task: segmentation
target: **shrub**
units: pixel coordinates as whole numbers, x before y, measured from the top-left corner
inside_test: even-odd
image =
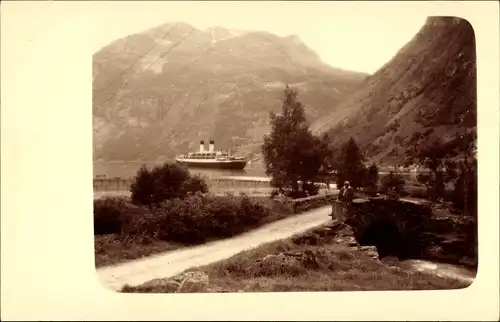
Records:
[[[94,200],[94,235],[114,234],[121,233],[124,223],[130,220],[130,218],[140,216],[144,211],[140,208],[128,202],[126,198],[122,197],[106,197]]]
[[[201,243],[211,239],[229,237],[242,232],[246,229],[257,226],[266,217],[270,215],[270,209],[265,206],[246,197],[202,195],[197,194],[183,199],[168,200],[151,210],[153,214],[150,219],[143,222],[141,227],[149,234],[155,235],[159,239],[191,244]]]
[[[309,197],[310,196],[317,195],[319,191],[319,186],[318,186],[313,183],[307,182],[308,183],[303,183],[302,188],[303,186],[303,189]]]
[[[204,176],[200,175],[194,175],[182,183],[181,187],[182,193],[186,195],[191,194],[196,192],[207,193],[209,190],[206,178]]]
[[[404,194],[404,189],[405,181],[403,177],[399,174],[392,171],[390,173],[382,178],[381,186],[380,191],[384,194],[386,194],[389,198],[394,199],[398,198]]]
[[[208,191],[208,186],[205,179],[201,176],[197,175],[192,177],[186,167],[172,162],[167,162],[161,166],[154,167],[150,172],[144,165],[140,168],[130,188],[132,203],[139,205],[150,205],[158,204],[166,200],[177,198],[185,198],[188,194],[199,191],[204,193]]]
[[[418,181],[426,186],[426,197],[434,201],[438,201],[439,199],[444,197],[445,187],[445,183],[444,176],[442,172],[436,170],[436,171],[424,174],[419,174],[417,177]]]
[[[477,164],[470,164],[464,163],[460,165],[460,173],[454,184],[454,189],[451,198],[450,198],[454,204],[456,208],[460,209],[466,215],[477,217]]]

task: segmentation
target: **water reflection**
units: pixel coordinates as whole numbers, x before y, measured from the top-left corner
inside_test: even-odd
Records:
[[[139,162],[94,162],[94,177],[100,176],[110,178],[133,178],[142,165],[145,165],[148,169],[152,169],[153,167],[162,165],[165,162],[154,162],[156,161],[143,162],[137,161]],[[198,168],[190,168],[190,172],[193,174],[201,174],[210,178],[222,176],[265,176],[264,168],[258,164],[249,164],[242,170],[230,170]]]
[[[142,165],[146,165],[147,168],[152,169],[153,167],[162,165],[164,161],[113,161],[109,162],[94,162],[94,177],[121,178],[126,179],[135,177],[136,173]],[[201,174],[206,176],[209,178],[230,176],[241,177],[267,177],[262,163],[257,162],[255,163],[250,163],[242,170],[230,170],[198,168],[190,168],[190,172],[193,174]],[[410,181],[416,181],[417,173],[403,172],[405,173],[400,173],[403,178]],[[388,172],[382,171],[378,174],[380,178],[388,174]]]

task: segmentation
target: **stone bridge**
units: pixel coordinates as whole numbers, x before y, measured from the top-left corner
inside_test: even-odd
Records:
[[[463,215],[440,211],[432,203],[424,201],[416,201],[403,199],[393,200],[381,197],[355,198],[350,205],[337,201],[332,204],[332,218],[342,221],[351,227],[355,238],[360,245],[376,245],[380,258],[387,256],[394,256],[401,259],[418,258],[436,260],[455,263],[459,262],[471,266],[477,265],[477,225],[474,219]]]

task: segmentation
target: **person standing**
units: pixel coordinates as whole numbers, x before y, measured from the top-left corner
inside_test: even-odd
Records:
[[[345,181],[343,187],[340,189],[339,194],[338,200],[347,203],[351,203],[354,198],[354,191],[352,187],[350,185],[349,181]]]

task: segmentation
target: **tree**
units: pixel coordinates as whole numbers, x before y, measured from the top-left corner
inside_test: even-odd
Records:
[[[342,147],[339,157],[338,162],[337,168],[338,173],[337,178],[337,186],[339,187],[343,185],[344,181],[349,181],[351,186],[356,189],[362,186],[364,181],[365,173],[365,167],[363,163],[363,157],[357,144],[353,138],[350,138]]]
[[[460,173],[457,178],[454,185],[453,198],[453,203],[458,209],[462,210],[465,215],[476,217],[477,215],[477,162],[465,162],[460,162]]]
[[[416,179],[427,187],[427,194],[428,198],[434,201],[444,198],[446,185],[454,179],[457,174],[456,170],[457,166],[455,162],[450,158],[453,153],[452,149],[449,144],[444,144],[439,140],[434,140],[429,143],[418,143],[413,146],[409,153],[409,159],[413,162],[422,165],[430,171],[430,172],[419,174]]]
[[[465,158],[459,164],[459,173],[457,178],[454,183],[453,200],[454,206],[463,211],[463,214],[477,218],[477,201],[478,197],[477,192],[477,161],[475,141],[471,141],[467,146]]]
[[[388,175],[383,177],[381,181],[381,186],[380,191],[392,199],[398,199],[404,192],[405,179],[398,173],[391,170]]]
[[[135,179],[130,188],[131,194],[131,199],[133,204],[141,205],[145,205],[152,204],[154,200],[153,196],[155,195],[154,186],[154,180],[150,172],[145,165],[142,165],[140,169],[137,172]]]
[[[368,169],[366,173],[365,183],[364,185],[367,189],[368,194],[372,195],[376,195],[378,189],[379,171],[379,170],[375,163],[373,163]]]
[[[207,181],[205,177],[201,175],[196,175],[192,176],[187,180],[183,182],[181,186],[181,190],[183,195],[187,195],[192,193],[195,192],[207,193],[209,190],[207,183]]]
[[[270,112],[270,120],[271,130],[270,134],[264,136],[264,143],[262,147],[262,151],[267,175],[271,176],[271,185],[283,193],[285,188],[291,188],[293,196],[297,194],[300,190],[314,190],[312,182],[317,176],[326,156],[326,147],[325,142],[313,135],[309,129],[305,116],[305,111],[303,105],[297,98],[297,91],[291,88],[287,85],[283,91],[281,115]],[[299,181],[303,182],[302,189],[299,186]]]
[[[328,190],[330,189],[330,182],[332,181],[334,172],[336,168],[335,151],[334,147],[331,145],[331,141],[329,136],[326,132],[320,138],[322,149],[324,152],[324,158],[318,174],[318,179],[322,182],[327,186]]]
[[[208,187],[204,179],[200,176],[191,176],[188,169],[184,166],[171,162],[167,162],[160,166],[156,166],[150,172],[144,165],[139,169],[134,182],[130,187],[132,203],[139,205],[150,205],[157,204],[169,199],[186,197],[191,192],[195,192],[199,191],[203,193],[208,191]]]

